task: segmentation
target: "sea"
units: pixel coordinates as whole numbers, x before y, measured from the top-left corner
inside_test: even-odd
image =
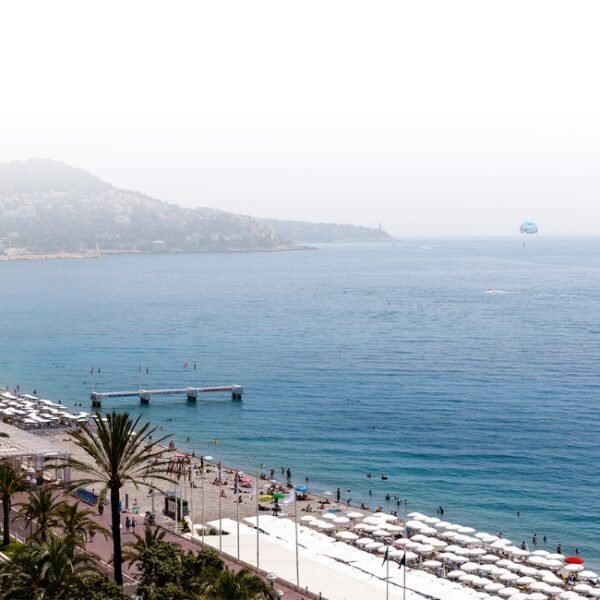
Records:
[[[519,545],[537,535],[537,549],[580,553],[591,567],[600,568],[600,239],[528,236],[509,238],[412,239],[374,243],[322,245],[313,250],[271,253],[120,255],[88,260],[0,262],[0,383],[89,411],[91,391],[242,384],[243,401],[232,401],[228,394],[204,394],[193,404],[178,396],[156,397],[145,407],[135,398],[104,400],[102,410],[126,410],[171,434],[179,446],[249,471],[290,468],[295,482],[320,492],[340,490],[342,500],[387,510],[420,511],[434,516],[442,505],[445,519],[508,537]]]

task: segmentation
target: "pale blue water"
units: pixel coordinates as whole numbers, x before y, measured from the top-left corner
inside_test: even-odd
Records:
[[[593,565],[600,565],[600,448],[598,444],[600,376],[600,240],[532,238],[498,240],[429,240],[378,244],[325,246],[317,251],[267,254],[119,256],[99,260],[0,263],[0,381],[71,404],[81,401],[87,410],[92,382],[90,367],[101,367],[96,389],[138,388],[141,364],[143,386],[179,386],[194,383],[194,372],[182,365],[197,362],[197,384],[244,384],[244,401],[236,404],[224,396],[205,397],[192,406],[182,398],[155,399],[145,408],[132,398],[104,404],[139,412],[182,442],[190,435],[190,447],[250,470],[255,464],[291,467],[297,482],[309,476],[311,485],[320,490],[342,487],[342,497],[394,509],[384,499],[385,492],[409,499],[404,511],[418,510],[434,514],[439,503],[446,507],[446,518],[531,543],[531,534],[548,535],[548,550],[560,542],[567,553],[578,547]]]

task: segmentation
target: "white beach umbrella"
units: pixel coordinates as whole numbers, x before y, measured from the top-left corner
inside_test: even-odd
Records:
[[[422,529],[427,527],[427,525],[420,521],[416,520],[410,520],[405,523],[405,527],[411,529],[417,530],[419,531]]]
[[[394,546],[401,547],[403,547],[410,543],[410,539],[408,538],[399,538],[394,541]]]
[[[332,522],[337,525],[346,525],[350,523],[350,519],[349,518],[344,516],[340,516],[333,519]]]
[[[523,586],[528,585],[535,582],[536,581],[533,577],[529,576],[522,576],[516,580],[516,584],[519,585]]]
[[[420,554],[428,554],[433,553],[434,549],[431,545],[423,544],[415,548],[414,547],[414,551]]]
[[[426,517],[425,519],[421,519],[428,524],[433,525],[434,525],[442,520],[436,517]]]
[[[470,562],[468,558],[466,556],[462,556],[456,555],[454,559],[454,562],[459,564],[463,564],[467,562]]]
[[[495,568],[494,565],[488,564],[482,564],[479,570],[481,573],[490,574],[494,571]]]
[[[331,512],[323,512],[325,513],[321,514],[321,519],[332,520],[336,518],[336,514]]]
[[[528,600],[547,600],[548,596],[543,593],[539,592],[536,592],[532,593],[527,596]]]
[[[520,593],[520,591],[518,588],[510,587],[505,587],[504,589],[498,590],[497,595],[501,597],[508,598],[516,594]]]
[[[386,538],[392,537],[392,533],[388,531],[380,529],[379,529],[375,531],[371,534],[375,537],[379,537]]]
[[[389,524],[385,524],[385,529],[393,533],[401,533],[404,531],[404,527],[399,525]]]
[[[579,572],[585,570],[582,564],[568,564],[563,567],[564,572],[565,571],[574,573]]]
[[[423,534],[419,533],[414,535],[410,538],[412,541],[421,543],[422,542],[428,537]]]
[[[509,596],[508,600],[526,600],[528,597],[528,595],[522,592],[520,592],[510,597]]]
[[[355,530],[362,531],[366,529],[372,527],[367,524],[362,523],[358,523],[352,528]]]
[[[300,518],[301,521],[306,522],[311,522],[315,520],[317,518],[309,515],[305,515]]]
[[[476,576],[471,574],[467,574],[465,573],[458,577],[458,580],[462,582],[469,583],[473,582],[476,578]]]
[[[434,527],[439,530],[445,530],[447,526],[447,525],[451,524],[449,522],[441,520],[440,520],[434,524]]]
[[[424,526],[426,527],[421,528],[420,532],[426,535],[437,535],[437,530],[429,526]]]
[[[520,578],[517,574],[508,572],[510,573],[505,573],[499,576],[499,580],[501,581],[510,583],[515,582]]]
[[[436,538],[429,537],[424,541],[438,549],[445,548],[449,545],[447,543],[443,541]]]
[[[499,583],[493,582],[491,583],[490,583],[484,587],[484,590],[488,592],[492,592],[496,593],[500,590],[504,588],[505,586]]]
[[[524,575],[533,576],[538,574],[538,570],[532,567],[527,566],[525,565],[521,565],[518,571]]]
[[[351,519],[359,519],[363,517],[363,513],[356,511],[351,511],[344,514]]]
[[[469,548],[469,554],[472,556],[480,557],[487,556],[494,556],[494,558],[500,559],[494,555],[488,554],[487,551],[482,548]]]
[[[490,547],[498,549],[502,549],[506,547],[511,545],[512,543],[511,541],[505,538],[500,538],[490,544]]]
[[[563,562],[562,561],[555,558],[546,558],[546,562],[545,566],[546,566],[553,569],[557,569],[562,567],[563,566]]]
[[[442,566],[442,562],[437,560],[427,560],[423,562],[421,566],[427,568],[438,568]]]
[[[580,595],[573,591],[566,591],[561,593],[559,597],[563,600],[578,600],[580,597]]]
[[[534,591],[544,592],[545,593],[549,593],[550,587],[552,587],[548,584],[542,581],[534,581],[533,583],[529,584],[529,588]]]
[[[446,530],[451,531],[457,531],[462,527],[460,524],[448,523],[446,526]]]
[[[559,585],[563,583],[563,582],[560,578],[555,575],[551,573],[543,576],[542,581],[543,581],[551,585]]]
[[[594,588],[588,584],[584,583],[579,583],[573,587],[573,590],[579,593],[586,593],[586,594],[593,590]]]
[[[457,579],[465,574],[463,571],[459,570],[454,570],[447,573],[446,576],[449,579]]]
[[[438,534],[439,537],[445,539],[450,540],[454,540],[457,536],[461,535],[456,532],[450,531],[443,531]]]
[[[388,545],[383,544],[385,545],[382,545],[378,548],[376,550],[377,553],[383,554],[387,552],[389,552],[388,553],[396,549],[392,546]]]
[[[565,556],[563,554],[557,553],[550,553],[548,556],[548,558],[553,559],[557,559],[563,561],[564,561]]]
[[[531,564],[539,566],[546,566],[547,560],[546,558],[538,555],[530,555],[532,556],[528,557],[527,561]]]
[[[512,566],[517,565],[512,560],[504,558],[505,559],[501,559],[496,562],[496,565],[500,567],[510,568]]]
[[[482,588],[494,582],[491,581],[491,580],[485,577],[478,576],[473,580],[472,584],[473,586]],[[484,597],[482,594],[480,597]]]
[[[511,546],[503,548],[503,551],[515,557],[524,557],[529,556],[529,552],[520,548],[516,546]]]
[[[352,541],[353,540],[357,540],[358,538],[359,537],[355,534],[349,531],[340,531],[336,533],[336,537],[339,539]]]
[[[425,518],[426,516],[421,513],[417,512],[411,512],[407,514],[408,517],[412,519]]]
[[[582,579],[594,579],[598,578],[598,574],[596,572],[589,570],[584,570],[580,572],[579,572],[577,576]]]
[[[330,530],[335,528],[335,525],[332,523],[322,522],[317,525],[317,527],[318,529],[323,530]]]
[[[371,538],[366,537],[364,538],[360,538],[355,541],[356,545],[361,546],[365,546],[369,543],[371,543],[375,541]]]
[[[464,563],[461,567],[462,570],[466,572],[471,572],[478,571],[481,567],[482,566],[478,563],[472,562],[466,562],[468,563]]]
[[[365,545],[364,548],[367,550],[373,551],[376,550],[382,546],[383,544],[379,542],[374,541]]]
[[[476,533],[476,531],[474,528],[470,527],[461,527],[458,529],[458,533],[463,534],[471,535]]]
[[[550,555],[550,552],[545,550],[543,550],[539,549],[541,550],[536,550],[531,552],[532,555],[535,556],[541,556],[546,557]]]
[[[470,555],[470,549],[459,547],[456,548],[452,550],[457,554],[465,556]]]

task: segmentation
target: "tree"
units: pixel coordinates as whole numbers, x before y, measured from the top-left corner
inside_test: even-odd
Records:
[[[208,600],[274,600],[278,598],[277,594],[274,589],[259,577],[247,570],[243,569],[237,572],[225,570],[221,572],[214,582],[208,584],[205,588],[205,595]]]
[[[94,531],[108,537],[109,531],[101,525],[95,522],[91,517],[94,511],[84,508],[80,508],[80,501],[73,504],[66,502],[61,503],[58,512],[59,524],[64,534],[73,536],[81,547],[85,547],[85,544],[88,532]]]
[[[58,525],[60,509],[64,502],[60,500],[54,490],[50,489],[38,489],[31,492],[28,501],[19,504],[20,508],[15,518],[23,518],[27,527],[35,521],[37,525],[35,533],[42,541],[46,541],[49,531]]]
[[[83,552],[77,545],[72,536],[56,535],[50,532],[45,540],[38,538],[32,538],[14,554],[13,560],[0,568],[0,580],[2,584],[2,592],[4,600],[21,600],[25,598],[39,599],[46,598],[60,599],[69,593],[73,595],[80,588],[81,578],[97,572],[97,568],[93,564],[93,555]]]
[[[78,473],[74,483],[76,488],[99,485],[110,492],[111,520],[111,529],[113,541],[113,561],[115,581],[119,585],[123,585],[122,564],[123,563],[120,524],[120,491],[124,484],[131,483],[136,487],[143,486],[154,488],[155,484],[148,480],[152,477],[169,481],[166,475],[166,463],[163,459],[166,449],[159,445],[170,436],[165,436],[153,442],[152,435],[157,428],[150,429],[148,422],[139,427],[140,416],[134,421],[127,412],[121,413],[113,411],[102,418],[100,413],[96,413],[96,421],[97,431],[92,431],[88,424],[82,424],[79,432],[70,433],[77,444],[90,458],[90,462],[73,458],[68,459],[60,465],[74,468]]]
[[[12,496],[16,493],[27,490],[29,486],[24,475],[17,471],[9,463],[0,463],[0,495],[2,499],[3,513],[3,545],[8,545],[10,542],[10,515],[12,500]]]

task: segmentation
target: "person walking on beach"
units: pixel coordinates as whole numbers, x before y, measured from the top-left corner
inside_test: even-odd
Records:
[[[275,472],[274,468],[271,468],[270,471],[270,479],[273,480],[274,478],[274,472]]]
[[[131,524],[131,519],[127,516],[125,522],[126,534],[128,534],[130,530]]]
[[[133,533],[135,536],[136,523],[136,519],[134,516],[131,521],[132,534]]]
[[[292,475],[291,470],[288,466],[286,475],[287,477],[287,481],[290,483]]]
[[[336,491],[336,502],[340,503],[341,491],[339,487],[338,487]]]

